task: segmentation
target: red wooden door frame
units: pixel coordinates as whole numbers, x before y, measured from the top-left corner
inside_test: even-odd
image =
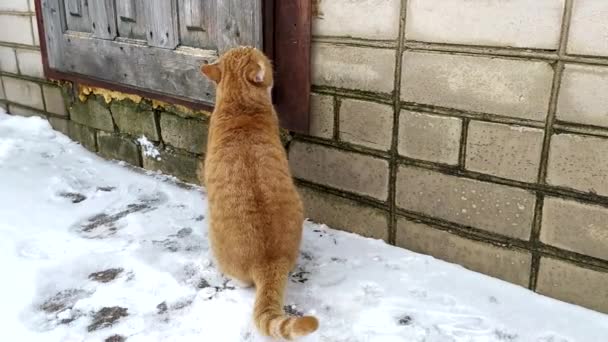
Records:
[[[273,95],[273,99],[283,127],[291,131],[308,134],[309,126],[310,94],[311,85],[310,68],[311,23],[311,0],[263,0],[263,32],[264,50],[268,57],[272,59],[275,70],[275,85]],[[144,97],[182,105],[195,109],[212,110],[212,106],[206,103],[189,100],[176,95],[163,94],[121,84],[98,79],[79,74],[55,70],[49,67],[46,42],[42,15],[41,0],[34,0],[37,16],[38,32],[45,76],[50,79],[70,81],[74,83],[109,89],[127,93],[137,94]]]

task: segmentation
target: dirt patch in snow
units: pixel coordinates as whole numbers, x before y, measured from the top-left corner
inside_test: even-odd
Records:
[[[92,322],[88,325],[87,330],[90,332],[112,326],[115,323],[120,319],[128,316],[128,309],[117,306],[112,307],[104,307],[94,314]]]
[[[112,268],[107,270],[91,273],[88,277],[89,279],[98,282],[103,283],[107,283],[117,278],[124,270],[123,268]]]

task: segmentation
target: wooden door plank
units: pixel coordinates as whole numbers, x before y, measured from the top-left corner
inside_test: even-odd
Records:
[[[182,1],[184,13],[184,23],[187,29],[192,30],[197,30],[204,31],[206,23],[206,17],[207,13],[204,13],[202,8],[203,2],[198,0],[184,0]]]
[[[135,0],[120,0],[116,2],[117,9],[116,7],[117,14],[119,19],[123,21],[128,21],[135,22],[136,18],[136,13]]]
[[[261,0],[217,0],[217,27],[216,36],[218,49],[221,53],[233,47],[243,45],[262,47],[262,5]]]
[[[118,36],[131,39],[146,40],[147,30],[145,26],[144,10],[143,9],[146,4],[146,0],[119,0],[116,2],[117,8],[117,22]]]
[[[91,26],[94,37],[104,39],[114,39],[117,34],[116,19],[115,0],[89,0],[89,13],[91,20]]]
[[[58,62],[61,57],[61,47],[63,39],[63,34],[67,29],[65,18],[66,14],[62,6],[63,5],[60,0],[42,0],[41,5],[42,11],[44,18],[44,27],[45,37],[41,38],[45,40],[46,53],[49,67],[54,68],[58,67]]]
[[[216,51],[180,47],[176,50],[161,48],[154,48],[144,45],[115,41],[104,40],[78,35],[65,34],[57,69],[62,71],[87,75],[94,78],[128,85],[161,93],[171,94],[197,101],[212,103],[214,99],[214,86],[200,72],[200,66],[205,62],[209,63],[217,59]]]
[[[178,0],[180,45],[208,49],[216,49],[215,36],[216,17],[215,13],[216,7],[216,0]]]
[[[78,17],[82,16],[82,5],[81,0],[66,0],[66,6],[69,15],[78,16]]]
[[[147,34],[147,43],[151,46],[169,49],[173,49],[179,44],[178,30],[177,7],[177,0],[146,0],[144,6]]]
[[[92,32],[90,22],[89,12],[88,1],[82,0],[65,0],[64,3],[65,14],[65,18],[67,25],[67,29],[72,31],[83,32]]]

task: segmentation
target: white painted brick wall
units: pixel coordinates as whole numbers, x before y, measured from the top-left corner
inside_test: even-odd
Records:
[[[332,96],[316,94],[311,94],[311,102],[309,132],[310,135],[322,138],[330,139],[333,137],[334,127],[334,100]]]
[[[34,43],[35,46],[39,46],[40,44],[39,36],[38,31],[38,27],[36,18],[32,18],[32,27]]]
[[[540,263],[537,287],[536,291],[541,294],[580,305],[603,312],[608,312],[608,296],[606,296],[606,285],[608,282],[608,273],[579,267],[571,263],[547,257],[542,257]]]
[[[401,99],[405,101],[494,114],[542,121],[547,114],[553,76],[553,70],[549,64],[545,62],[439,53],[413,52],[405,52],[403,60]]]
[[[398,150],[399,154],[407,157],[429,161],[454,165],[458,164],[462,126],[462,120],[458,118],[441,116],[415,112],[405,110],[401,112],[399,120],[399,135]]]
[[[44,118],[45,117],[43,113],[39,111],[28,108],[13,104],[9,104],[8,108],[8,112],[14,115],[18,115],[26,117],[37,116]]]
[[[7,100],[21,104],[38,109],[44,110],[44,105],[42,97],[42,93],[40,84],[33,82],[15,78],[3,76],[2,79],[5,87],[5,91]]]
[[[48,112],[64,116],[68,115],[66,108],[60,88],[53,86],[43,85],[43,92],[46,108]]]
[[[499,177],[534,183],[537,178],[541,155],[544,133],[542,129],[477,121],[473,120],[469,125],[466,153],[466,169],[474,171],[494,175]]]
[[[461,0],[409,0],[408,5],[406,25],[406,39],[420,41],[441,43],[548,49],[557,49],[559,37],[564,4],[564,0],[485,0],[481,1]]]
[[[28,45],[33,45],[33,38],[32,31],[31,16],[23,15],[18,15],[0,14],[0,23],[2,28],[0,30],[0,42],[18,43]]]
[[[358,100],[345,99],[341,104],[340,109],[340,117],[339,128],[340,140],[367,147],[387,151],[390,149],[393,123],[393,108],[388,105]]]
[[[584,55],[593,55],[608,56],[608,1],[602,0],[575,0],[573,10],[570,28],[568,45],[567,49],[568,53]]]
[[[0,11],[12,11],[25,12],[29,11],[29,7],[28,0],[4,0],[0,1]]]
[[[325,36],[340,36],[371,39],[379,39],[383,40],[396,39],[398,35],[400,10],[401,0],[325,0],[323,1],[318,1],[318,16],[313,18],[313,34]]]
[[[16,52],[19,69],[20,73],[23,75],[41,78],[45,77],[44,76],[41,55],[40,51],[35,50],[17,49]]]
[[[314,85],[324,85],[352,89],[389,93],[393,90],[394,86],[395,54],[394,50],[387,49],[367,48],[321,43],[315,43],[312,48],[312,79]]]
[[[557,134],[552,137],[548,163],[547,180],[548,184],[579,190],[585,192],[590,192],[608,197],[608,158],[608,139],[590,136],[586,136],[574,134]]]
[[[594,66],[574,64],[568,64],[565,67],[562,79],[556,115],[558,120],[584,124],[608,127],[608,67],[602,66]]]
[[[18,71],[15,52],[13,48],[10,47],[0,46],[0,70],[3,71],[13,73],[18,73]]]
[[[396,204],[401,208],[469,226],[520,239],[528,239],[530,235],[536,197],[532,192],[521,189],[449,175],[416,167],[403,165],[398,168],[396,179]]]
[[[291,144],[289,151],[290,167],[293,173],[294,177],[325,185],[346,191],[372,197],[384,201],[388,198],[389,167],[388,161],[363,154],[348,152],[320,145],[296,141]]]
[[[606,260],[608,260],[608,234],[606,231],[606,222],[608,222],[608,211],[606,207],[553,197],[545,197],[543,207],[542,227],[541,231],[540,240],[545,243],[568,250]]]

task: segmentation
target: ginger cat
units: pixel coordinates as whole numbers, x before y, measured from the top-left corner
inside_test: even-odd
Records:
[[[215,111],[211,114],[206,157],[204,164],[204,183],[208,192],[210,219],[210,229],[209,234],[212,251],[222,272],[243,286],[256,285],[256,295],[253,320],[262,334],[276,338],[293,339],[314,332],[318,327],[318,320],[313,316],[297,317],[288,317],[283,310],[283,299],[289,271],[295,266],[301,240],[303,220],[303,207],[289,171],[286,153],[280,141],[278,119],[273,107],[270,93],[273,83],[273,71],[269,60],[257,48],[241,47],[227,51],[216,63],[202,65],[201,72],[217,84]]]

